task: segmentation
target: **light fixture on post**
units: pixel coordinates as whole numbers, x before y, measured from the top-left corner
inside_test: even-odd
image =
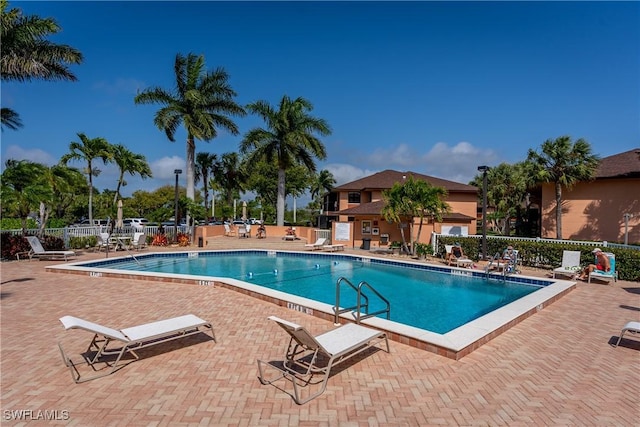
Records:
[[[180,169],[176,169],[174,170],[175,178],[175,202],[174,225],[174,240],[177,244],[178,216],[178,180],[179,176],[182,172],[182,170]]]
[[[477,170],[483,174],[483,193],[482,216],[482,259],[485,260],[487,259],[487,252],[486,229],[487,201],[487,173],[490,167],[485,165],[481,166],[478,166]]]
[[[633,216],[633,215],[629,213],[626,213],[623,215],[624,219],[624,244],[627,245],[628,245],[628,226],[629,218]]]

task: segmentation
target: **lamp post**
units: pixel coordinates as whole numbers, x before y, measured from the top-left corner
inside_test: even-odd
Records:
[[[179,176],[182,172],[182,170],[180,169],[176,169],[174,170],[175,178],[175,203],[174,224],[174,240],[177,244],[177,239],[178,219],[178,180]]]
[[[623,216],[625,221],[624,242],[625,245],[628,245],[628,226],[629,218],[633,216],[632,214],[626,213]]]
[[[215,190],[212,190],[212,198],[211,213],[212,219],[216,220],[215,219],[215,198],[216,194]]]
[[[482,216],[482,259],[485,260],[487,259],[487,252],[486,229],[487,201],[487,173],[490,168],[485,165],[481,166],[478,166],[477,170],[483,174],[483,193]]]

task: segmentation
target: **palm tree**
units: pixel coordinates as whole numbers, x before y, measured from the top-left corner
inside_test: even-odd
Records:
[[[285,176],[287,169],[297,165],[302,165],[315,174],[316,167],[313,158],[326,159],[326,151],[324,145],[313,133],[317,133],[324,136],[328,135],[332,132],[325,120],[312,117],[307,113],[314,108],[309,101],[300,97],[294,100],[285,95],[280,102],[279,111],[275,109],[265,101],[260,100],[247,106],[249,111],[262,117],[266,125],[266,129],[256,128],[248,132],[241,143],[240,152],[249,155],[247,161],[251,163],[264,159],[269,163],[276,162],[278,170],[277,219],[277,225],[284,226],[285,196]]]
[[[314,175],[310,190],[312,199],[320,203],[318,199],[324,194],[331,191],[334,187],[337,182],[329,170],[323,169],[316,175]]]
[[[1,124],[3,128],[5,127],[12,130],[16,130],[22,127],[23,125],[17,113],[9,108],[2,107],[0,111],[1,119]]]
[[[173,142],[176,130],[182,124],[187,132],[186,149],[186,162],[187,198],[193,201],[195,194],[195,140],[200,139],[208,142],[217,136],[220,126],[235,136],[239,133],[237,126],[227,115],[245,116],[245,110],[232,99],[237,95],[228,82],[229,76],[221,67],[211,72],[206,72],[204,56],[189,53],[186,57],[180,54],[176,55],[174,68],[176,80],[176,86],[173,92],[157,87],[146,89],[134,97],[135,104],[159,104],[163,106],[155,114],[154,123],[159,129],[164,131],[169,140]]]
[[[244,191],[247,178],[247,174],[242,163],[239,154],[232,152],[223,154],[220,160],[215,163],[213,170],[213,175],[218,187],[222,192],[222,196],[227,202],[229,206],[233,203],[233,199],[239,197],[240,192]]]
[[[7,209],[17,216],[22,219],[22,231],[25,235],[28,215],[38,209],[41,202],[50,200],[53,195],[53,191],[44,178],[46,173],[47,168],[45,165],[25,160],[18,161],[13,159],[8,159],[5,163],[5,169],[1,177],[2,186],[1,184],[0,194],[3,204],[3,209]]]
[[[488,185],[487,192],[487,198],[488,204],[494,208],[495,212],[491,215],[495,220],[495,226],[501,234],[509,236],[511,232],[510,224],[510,220],[521,212],[522,205],[526,198],[527,192],[529,185],[529,176],[524,162],[520,162],[513,164],[503,163],[490,169],[487,176]],[[483,174],[478,174],[470,184],[479,188],[483,188]]]
[[[592,153],[590,144],[582,138],[572,143],[571,136],[563,136],[552,140],[547,140],[542,144],[540,153],[529,148],[527,161],[533,164],[534,172],[537,182],[553,182],[555,187],[556,221],[556,239],[562,239],[562,188],[570,188],[580,181],[590,180],[594,179],[600,158]]]
[[[386,203],[381,214],[387,220],[402,224],[403,219],[408,220],[411,232],[410,233],[412,243],[411,248],[411,254],[415,254],[416,244],[420,239],[422,229],[425,217],[432,217],[438,222],[442,221],[442,215],[450,210],[449,206],[444,200],[448,192],[442,187],[432,186],[429,182],[415,179],[410,175],[403,183],[395,183],[392,188],[383,191],[383,197]],[[414,235],[413,230],[415,217],[419,217],[418,231]],[[401,224],[401,233],[403,244],[406,250],[406,242],[404,232],[404,228]]]
[[[113,161],[118,165],[119,171],[118,183],[114,197],[114,206],[116,205],[117,201],[120,197],[120,187],[128,185],[124,179],[124,174],[127,173],[132,176],[139,175],[143,179],[152,177],[152,173],[144,155],[134,153],[121,144],[116,144],[112,146]]]
[[[52,198],[40,201],[40,210],[39,215],[40,223],[40,227],[39,231],[40,235],[44,234],[45,227],[52,212],[55,212],[60,205],[60,203],[65,197],[70,195],[75,196],[74,190],[79,182],[84,183],[84,177],[77,169],[64,166],[58,164],[45,169],[42,177],[46,185],[51,188],[52,194]]]
[[[208,199],[209,181],[210,175],[213,175],[214,169],[217,163],[217,155],[205,152],[201,152],[196,154],[195,167],[195,181],[198,182],[202,179],[204,198],[204,206],[208,211],[209,205]]]
[[[93,222],[93,176],[99,176],[101,170],[93,167],[93,162],[99,158],[106,164],[113,160],[113,153],[112,146],[108,143],[106,139],[100,137],[91,139],[87,137],[84,133],[78,133],[77,135],[81,142],[72,141],[69,146],[70,152],[61,157],[60,163],[66,166],[69,161],[73,160],[86,161],[87,167],[82,171],[88,176],[89,190],[89,220]]]
[[[80,64],[83,59],[82,54],[76,49],[66,45],[56,44],[46,40],[46,37],[57,34],[61,29],[53,18],[41,18],[36,15],[23,16],[21,10],[15,8],[8,10],[8,2],[4,0],[0,1],[1,16],[0,73],[2,81],[17,81],[22,82],[34,79],[76,81],[76,77],[69,69],[69,64]],[[3,126],[13,129],[20,127],[18,115],[11,109],[3,108],[1,117]]]

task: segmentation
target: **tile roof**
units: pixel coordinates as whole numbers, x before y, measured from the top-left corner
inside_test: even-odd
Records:
[[[381,200],[368,203],[363,203],[357,206],[339,211],[338,213],[341,215],[380,215],[385,203],[382,199]],[[442,216],[443,220],[473,220],[476,218],[459,213],[454,212],[452,213],[447,213]]]
[[[456,182],[408,171],[404,172],[389,170],[385,170],[369,176],[335,187],[333,191],[337,192],[350,190],[357,191],[384,189],[391,188],[397,182],[401,182],[407,177],[412,176],[416,179],[427,181],[432,185],[445,188],[449,192],[467,192],[478,193],[477,187]]]
[[[640,148],[636,148],[631,150],[601,159],[596,174],[596,179],[609,178],[640,177]]]
[[[339,214],[346,215],[380,215],[381,212],[386,203],[382,200],[372,202],[368,203],[362,203],[358,205],[351,208],[346,209],[339,211]]]

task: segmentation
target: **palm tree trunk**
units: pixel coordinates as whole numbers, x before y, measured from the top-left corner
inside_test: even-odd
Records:
[[[195,156],[195,143],[193,135],[188,135],[187,141],[186,162],[186,196],[189,200],[194,201],[195,199],[194,178]],[[190,213],[188,210],[186,216],[187,222],[186,222],[189,226],[191,223],[190,217]]]
[[[285,198],[285,170],[280,168],[278,171],[278,178],[277,201],[277,226],[283,226],[284,224]]]
[[[562,206],[561,208],[562,200],[562,191],[560,183],[556,182],[555,185],[556,210],[556,228],[557,234],[556,239],[562,239]]]
[[[117,201],[120,197],[120,195],[119,191],[121,187],[122,181],[123,183],[123,175],[124,175],[121,171],[118,181],[116,191],[114,197],[113,203],[114,207],[117,203]]]
[[[93,211],[92,207],[93,199],[93,183],[92,176],[91,163],[89,163],[89,210],[88,208],[90,224],[93,225]]]
[[[203,185],[204,206],[206,211],[208,212],[210,211],[208,189],[208,184],[207,186],[208,178],[208,173],[205,172],[207,171],[203,171],[202,175]],[[207,216],[208,218],[208,213]]]
[[[416,243],[420,241],[421,232],[422,232],[424,218],[422,217],[420,217],[420,221],[418,226],[418,230],[415,241],[414,242],[412,246],[412,254],[415,255],[416,255],[416,251],[415,246],[416,248]]]

